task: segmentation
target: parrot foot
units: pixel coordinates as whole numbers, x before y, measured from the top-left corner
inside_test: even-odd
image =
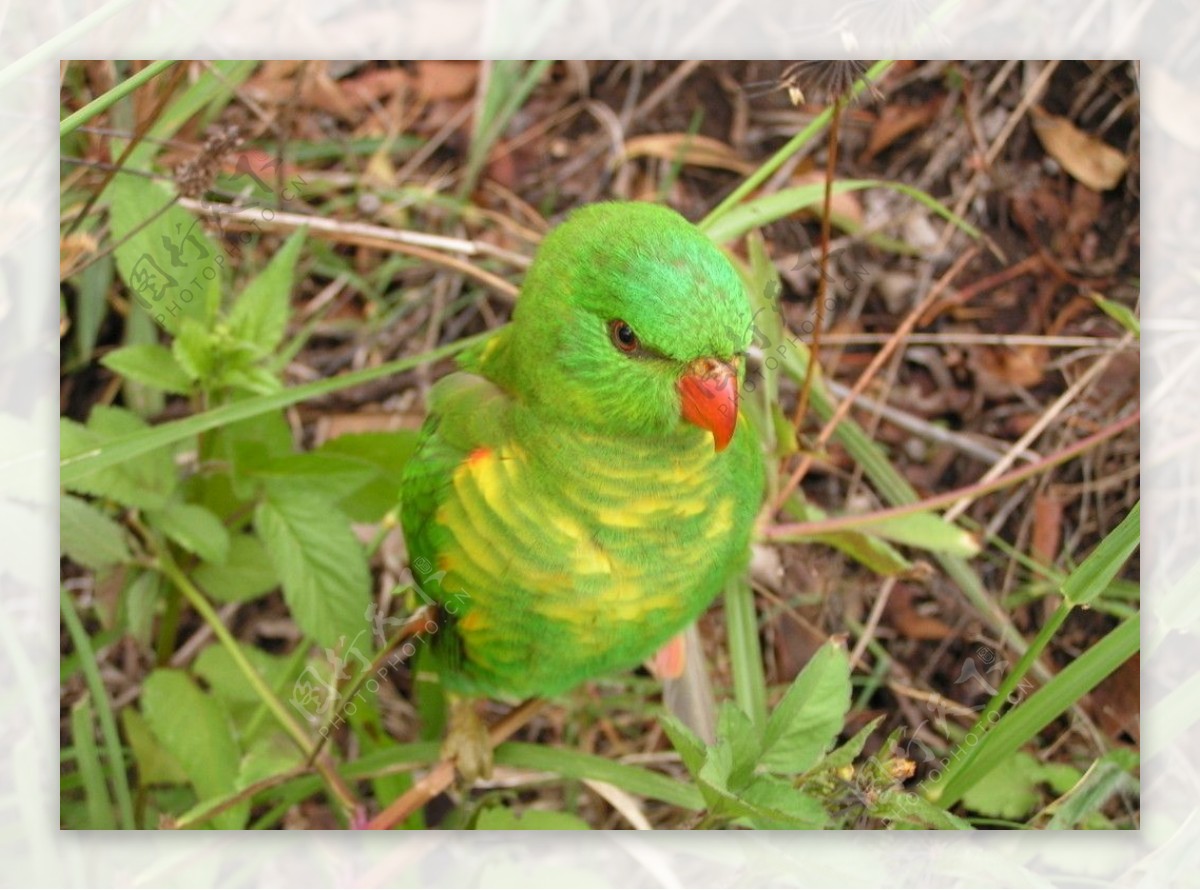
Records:
[[[478,778],[491,778],[493,763],[492,748],[489,734],[476,709],[476,701],[468,698],[451,697],[447,734],[441,750],[443,758],[454,761],[458,773],[467,784],[473,784]]]

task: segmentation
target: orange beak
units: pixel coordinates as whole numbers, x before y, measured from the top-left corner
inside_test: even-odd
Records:
[[[737,372],[730,364],[711,358],[702,358],[691,363],[676,385],[681,397],[681,412],[683,419],[712,433],[715,450],[720,452],[728,445],[734,434],[738,412]]]

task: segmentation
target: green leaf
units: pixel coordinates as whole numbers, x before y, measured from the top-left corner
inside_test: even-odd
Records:
[[[126,533],[120,525],[90,503],[70,495],[63,495],[60,504],[60,543],[63,553],[82,566],[95,570],[130,561],[131,556]]]
[[[871,734],[876,730],[884,718],[880,716],[873,719],[864,726],[849,740],[829,753],[819,764],[822,769],[834,770],[850,765],[858,758]],[[885,744],[882,750],[888,750],[892,746]]]
[[[324,647],[335,647],[342,637],[351,640],[367,629],[365,616],[370,604],[370,578],[363,548],[351,532],[348,519],[326,501],[305,492],[284,493],[276,491],[256,509],[255,524],[272,562],[282,581],[284,596],[299,627]]]
[[[197,656],[193,669],[196,676],[204,680],[212,694],[231,707],[240,705],[261,703],[261,699],[255,689],[247,683],[246,676],[227,648],[223,646],[208,646]],[[276,656],[249,645],[238,642],[238,648],[257,673],[264,679],[269,687],[278,692],[289,686],[289,682],[299,675],[301,666],[292,664],[291,656]]]
[[[227,557],[221,564],[201,563],[193,573],[193,579],[212,598],[221,602],[244,602],[260,596],[272,590],[279,585],[279,576],[272,566],[266,550],[254,534],[238,534],[231,537]]]
[[[1132,509],[1117,527],[1108,534],[1095,549],[1068,577],[1062,585],[1062,591],[1067,602],[1074,606],[1088,604],[1104,592],[1140,543],[1140,501]]]
[[[128,379],[149,387],[177,394],[189,394],[192,388],[188,375],[183,372],[169,349],[159,344],[140,344],[120,348],[105,355],[101,360],[101,364]]]
[[[270,354],[283,339],[288,315],[296,261],[306,236],[306,228],[302,227],[293,234],[278,251],[264,270],[246,286],[228,316],[228,322],[234,336],[254,344],[265,355]]]
[[[121,596],[121,626],[137,641],[143,645],[149,645],[153,628],[154,615],[163,592],[163,578],[156,572],[152,571],[130,572],[131,576]]]
[[[973,826],[967,821],[948,812],[933,804],[917,793],[896,788],[884,790],[869,810],[871,816],[892,823],[898,828],[934,829],[941,830],[973,830]]]
[[[1115,320],[1136,337],[1140,338],[1140,322],[1133,310],[1098,293],[1093,291],[1089,295],[1094,302],[1108,315]]]
[[[1011,820],[1022,820],[1038,806],[1041,797],[1038,786],[1042,779],[1042,765],[1030,754],[1018,751],[1013,753],[975,783],[962,799],[964,806],[982,815]]]
[[[173,669],[156,669],[145,679],[142,691],[142,710],[148,725],[159,742],[182,766],[200,800],[226,795],[236,789],[240,755],[226,711],[216,699],[202,692],[184,672]],[[243,802],[213,817],[214,828],[239,829],[245,825],[249,812],[249,803]]]
[[[970,749],[974,755],[965,769],[953,769],[962,748],[952,754],[946,769],[936,778],[932,773],[923,786],[926,796],[943,807],[951,807],[977,782],[1090,691],[1136,652],[1140,646],[1140,613],[1128,618],[1067,665],[1044,685],[1007,713]]]
[[[807,208],[815,207],[824,200],[825,183],[822,181],[782,190],[754,200],[748,201],[726,212],[705,229],[707,233],[717,244],[735,240],[749,231]],[[903,183],[877,180],[836,180],[831,189],[834,195],[870,188],[886,188],[909,196],[938,215],[954,224],[972,238],[980,238],[979,231],[934,198],[923,191]]]
[[[315,453],[333,455],[356,461],[373,469],[374,475],[355,490],[341,498],[338,505],[356,522],[377,522],[388,512],[398,506],[403,471],[417,444],[419,432],[415,430],[400,430],[392,432],[375,432],[343,435],[325,442]]]
[[[81,364],[90,361],[108,307],[107,300],[114,272],[113,258],[106,256],[91,263],[75,278],[78,296],[71,318],[76,348],[75,360]]]
[[[688,727],[668,713],[664,713],[659,716],[660,723],[685,766],[693,777],[698,775],[705,761],[706,749],[702,741],[694,735]]]
[[[875,535],[856,530],[841,530],[814,535],[797,536],[795,540],[809,540],[825,544],[842,552],[875,573],[886,577],[910,571],[913,565],[893,546]],[[829,517],[826,512],[813,504],[802,501],[795,494],[788,498],[786,508],[787,514],[799,521],[806,522],[818,521]]]
[[[796,678],[768,719],[763,739],[763,755],[761,764],[765,769],[792,774],[802,773],[814,766],[835,741],[843,725],[850,703],[850,665],[844,645],[832,640],[822,646]]]
[[[485,809],[479,813],[476,822],[477,830],[589,830],[590,826],[581,818],[568,813],[537,810],[528,810],[519,815],[509,808],[497,806]]]
[[[728,746],[730,752],[728,773],[724,777],[724,787],[736,793],[748,784],[758,763],[761,752],[761,742],[759,738],[759,731],[747,715],[730,700],[722,703],[718,719],[717,734],[717,747]]]
[[[143,715],[134,708],[124,708],[121,712],[121,720],[124,735],[133,753],[139,785],[143,789],[151,785],[172,784],[184,784],[188,782],[188,775],[177,759],[159,743],[151,731]]]
[[[75,746],[76,760],[79,772],[82,777],[88,816],[85,827],[89,829],[112,829],[116,827],[112,802],[101,764],[98,747],[96,743],[92,709],[90,699],[85,695],[71,709],[71,733]]]
[[[760,830],[785,829],[821,829],[828,823],[829,817],[821,802],[796,788],[790,782],[775,776],[761,775],[755,778],[753,782],[740,796],[742,800],[753,805],[758,812],[749,818],[752,825]]]
[[[969,557],[978,554],[980,547],[979,543],[971,533],[947,521],[940,515],[929,512],[918,512],[862,525],[861,531],[876,534],[884,538],[932,552]]]
[[[219,518],[210,511],[198,505],[177,502],[170,504],[162,510],[147,512],[147,519],[151,524],[188,551],[211,563],[222,564],[228,557],[230,545],[229,533]]]
[[[1138,783],[1131,774],[1138,764],[1138,757],[1134,752],[1123,749],[1114,749],[1096,760],[1076,785],[1046,808],[1045,813],[1052,816],[1044,827],[1048,830],[1074,829],[1082,825],[1091,816],[1099,812],[1114,795],[1135,790]]]
[[[186,318],[180,321],[172,346],[172,355],[178,366],[189,380],[210,384],[216,369],[216,350],[213,336],[204,324],[192,318]]]
[[[172,459],[166,448],[159,448],[128,462],[112,465],[96,471],[80,473],[62,483],[70,490],[112,499],[125,505],[145,509],[155,509],[164,506],[176,483],[176,476]],[[60,418],[60,454],[66,460],[103,450],[113,439],[149,430],[147,424],[135,415],[120,408],[97,406],[90,416],[86,427],[68,418]]]
[[[70,453],[63,447],[60,464],[60,483],[69,488],[79,479],[201,434],[242,421],[259,417],[300,402],[394,375],[418,366],[452,356],[486,341],[495,334],[495,330],[456,341],[434,350],[332,378],[314,381],[271,394],[242,399],[197,414],[125,436],[102,447],[82,447]]]
[[[269,492],[301,491],[310,493],[332,502],[336,502],[355,492],[366,482],[379,479],[375,467],[358,460],[329,453],[309,452],[298,454],[288,454],[273,458],[252,470],[251,475],[264,482]],[[395,506],[398,489],[392,491],[392,506]]]
[[[197,218],[176,204],[163,211],[175,196],[162,184],[141,176],[116,176],[107,189],[112,242],[117,244],[115,255],[118,272],[138,306],[167,330],[175,333],[184,317],[207,323],[213,319],[219,302],[222,274],[228,263],[224,254],[207,235]]]

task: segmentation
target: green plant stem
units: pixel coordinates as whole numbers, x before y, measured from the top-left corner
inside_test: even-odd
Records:
[[[832,105],[816,117],[743,182],[698,224],[701,229],[705,230],[763,183],[793,155],[829,123],[833,115]],[[878,60],[850,90],[850,96],[857,96],[871,82],[879,80],[893,63],[892,60]]]
[[[266,705],[306,758],[313,752],[313,744],[308,734],[292,716],[260,674],[255,670],[206,598],[177,565],[167,549],[144,528],[138,528],[148,546],[152,548],[161,571],[170,579],[210,627],[255,692]],[[326,757],[318,757],[313,765],[326,781],[331,791],[347,813],[353,813],[358,805],[356,798],[333,768],[332,764]]]
[[[766,692],[753,591],[745,579],[738,578],[730,582],[725,591],[724,604],[735,697],[738,706],[761,728],[766,726]]]
[[[82,108],[71,114],[60,123],[60,138],[67,135],[97,115],[103,112],[148,81],[175,64],[177,60],[161,60],[153,63],[90,102]]]
[[[110,702],[98,670],[94,649],[69,594],[64,590],[60,590],[60,607],[63,619],[76,651],[80,654],[80,666],[95,706],[120,817],[123,828],[131,830],[137,828],[120,740]]]

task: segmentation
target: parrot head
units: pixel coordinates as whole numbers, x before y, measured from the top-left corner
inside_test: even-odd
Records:
[[[738,417],[738,395],[752,329],[750,308],[743,282],[729,260],[700,230],[671,209],[644,202],[594,204],[581,208],[547,236],[537,252],[514,311],[508,360],[523,397],[541,409],[582,427],[609,434],[651,437],[674,437],[709,433],[718,452],[733,438]]]

